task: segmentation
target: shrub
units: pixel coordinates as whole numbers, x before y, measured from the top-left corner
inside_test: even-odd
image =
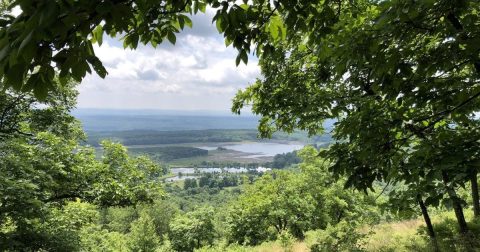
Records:
[[[142,212],[140,218],[135,221],[131,223],[131,231],[129,234],[129,245],[131,251],[151,252],[155,251],[158,246],[160,242],[159,238],[156,233],[155,224],[154,226],[153,220],[146,212]]]
[[[289,252],[293,251],[293,245],[295,241],[295,239],[291,233],[287,231],[282,231],[278,236],[278,240],[285,252]]]
[[[208,207],[197,209],[184,215],[179,215],[174,218],[170,224],[171,234],[171,240],[173,248],[178,251],[192,251],[196,248],[213,244],[215,233],[213,218],[214,212],[213,208]]]
[[[93,225],[86,227],[81,230],[81,247],[80,251],[91,252],[125,252],[129,251],[128,248],[127,236],[118,232],[110,231],[103,229],[98,225]]]
[[[352,224],[345,221],[342,221],[335,225],[328,225],[325,230],[320,230],[308,231],[306,234],[306,241],[312,252],[343,251],[363,251],[362,246],[362,240],[366,235],[360,233],[356,230],[357,226]]]

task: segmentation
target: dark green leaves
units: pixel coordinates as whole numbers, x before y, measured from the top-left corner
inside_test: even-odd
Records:
[[[29,0],[20,0],[14,2],[11,7],[21,6],[24,12],[15,19],[2,19],[4,29],[0,30],[0,76],[6,78],[6,86],[21,90],[23,84],[28,82],[28,89],[33,89],[35,94],[44,97],[46,93],[51,92],[51,74],[43,74],[46,65],[54,66],[55,70],[62,79],[73,78],[79,82],[93,69],[100,77],[105,77],[107,73],[101,62],[96,58],[91,43],[102,45],[104,34],[114,37],[119,35],[123,36],[124,47],[134,49],[138,47],[139,43],[157,45],[167,39],[172,45],[176,43],[176,33],[186,27],[192,27],[192,21],[186,14],[205,12],[208,2],[200,0],[190,1],[173,1],[169,0],[151,1],[128,1],[122,0],[118,1],[104,0],[98,2],[78,1],[74,2],[40,1],[33,3]],[[30,79],[38,70],[40,75]]]
[[[92,57],[87,58],[88,62],[92,65],[95,71],[100,77],[105,78],[108,73],[107,72],[105,68],[102,64],[100,60],[95,56],[90,56]]]
[[[95,9],[98,13],[102,15],[106,14],[110,12],[114,6],[112,2],[108,0],[104,0],[99,3]]]
[[[171,44],[175,45],[176,41],[176,37],[174,33],[170,31],[167,33],[167,38]]]
[[[237,56],[236,59],[236,64],[237,66],[241,63],[239,62],[242,61],[246,64],[248,63],[248,55],[246,51],[245,50],[241,50]]]
[[[480,29],[472,23],[478,21],[479,5],[469,1],[458,5],[450,1],[423,1],[419,2],[391,1],[361,1],[354,4],[350,1],[315,1],[279,2],[270,6],[255,2],[240,8],[245,11],[246,25],[233,21],[233,9],[217,11],[217,26],[226,38],[226,43],[240,50],[236,60],[237,65],[244,59],[249,45],[254,44],[259,58],[263,77],[244,91],[239,91],[234,100],[233,111],[239,113],[243,106],[251,106],[253,112],[261,116],[259,127],[260,135],[268,137],[274,131],[291,131],[296,128],[306,130],[312,134],[321,133],[323,120],[332,119],[337,121],[334,136],[336,143],[321,154],[332,162],[331,169],[336,175],[348,175],[347,186],[363,190],[371,189],[374,182],[404,183],[408,192],[423,191],[425,197],[444,197],[446,185],[439,176],[441,170],[453,178],[448,187],[465,185],[467,166],[460,160],[469,160],[468,156],[479,154],[471,148],[479,148],[478,143],[467,140],[469,136],[477,137],[478,117],[472,116],[480,110],[480,62],[475,41],[479,40]]]

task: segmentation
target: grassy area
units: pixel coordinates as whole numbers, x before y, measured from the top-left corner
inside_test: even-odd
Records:
[[[424,222],[422,218],[394,222],[390,222],[361,228],[360,232],[367,234],[366,238],[362,242],[364,251],[398,251],[402,252],[417,251],[435,251],[433,246],[422,232]],[[437,233],[440,251],[470,251],[466,242],[461,240],[456,234],[456,222],[454,212],[440,212],[431,216],[434,227]],[[245,251],[264,252],[280,252],[284,251],[299,252],[305,252],[309,251],[309,244],[305,241],[297,241],[293,243],[290,250],[285,250],[279,241],[272,241],[253,247],[231,245],[227,247],[218,246],[213,248],[205,249],[200,251],[216,252],[218,251],[241,252]],[[466,210],[465,214],[472,232],[478,236],[478,225],[473,219],[473,215],[470,210]],[[474,239],[473,242],[479,242]]]
[[[282,247],[281,243],[277,241],[273,241],[271,242],[267,242],[257,246],[253,247],[247,246],[233,245],[227,246],[219,245],[219,246],[203,248],[199,250],[196,250],[196,252],[306,252],[310,251],[306,244],[303,242],[296,242],[291,245],[288,249]]]
[[[361,231],[373,232],[367,236],[364,247],[368,251],[411,251],[415,247],[427,247],[424,237],[418,234],[418,230],[420,226],[424,225],[423,219],[415,219],[413,220],[409,220],[398,222],[384,223],[370,227],[364,228],[366,229]]]
[[[423,230],[425,224],[422,218],[398,222],[384,223],[371,227],[373,233],[368,236],[365,245],[366,251],[434,251],[433,243],[429,243]],[[441,251],[469,251],[468,248],[472,246],[468,244],[474,242],[478,246],[478,241],[475,237],[470,240],[458,235],[458,229],[456,219],[453,211],[434,213],[431,218],[437,237],[438,245]],[[471,209],[465,209],[464,213],[473,236],[478,237],[480,234],[480,228],[479,221],[473,218],[473,214]]]

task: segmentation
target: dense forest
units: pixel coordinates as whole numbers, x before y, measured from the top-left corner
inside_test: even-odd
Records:
[[[132,155],[136,155],[140,154],[149,156],[152,159],[156,161],[161,163],[163,162],[167,162],[171,160],[183,158],[203,156],[208,156],[208,150],[198,148],[182,146],[170,146],[168,147],[160,147],[138,148],[130,148],[129,151]]]
[[[91,1],[15,0],[0,3],[0,250],[5,251],[478,251],[480,247],[480,204],[478,182],[480,162],[480,3],[476,0],[401,1],[397,0],[266,1],[194,0],[114,0]],[[92,45],[102,45],[104,36],[121,37],[125,48],[137,49],[139,42],[156,47],[163,42],[176,43],[177,33],[192,25],[191,16],[207,12],[207,8],[215,13],[213,19],[226,44],[238,50],[236,64],[247,63],[251,52],[258,57],[262,75],[252,85],[239,91],[233,100],[232,111],[239,114],[246,107],[259,117],[258,135],[267,138],[280,134],[304,132],[312,136],[324,134],[324,121],[334,120],[333,128],[327,130],[332,143],[319,149],[309,146],[296,153],[277,156],[279,169],[241,174],[214,174],[167,183],[162,182],[168,169],[145,155],[129,155],[126,147],[111,139],[98,142],[98,150],[85,144],[87,137],[78,121],[71,113],[77,102],[77,87],[89,73],[105,78],[107,71]],[[200,134],[184,132],[188,138],[233,139],[238,137],[207,131]],[[135,134],[127,142],[160,140],[152,136]]]
[[[93,146],[99,146],[100,140],[109,139],[119,141],[128,146],[131,145],[145,145],[168,144],[197,143],[213,143],[249,141],[258,141],[258,130],[245,130],[211,129],[209,130],[197,130],[175,131],[133,130],[129,131],[92,132],[88,132],[89,137],[87,143]],[[270,139],[274,140],[312,142],[328,143],[331,139],[328,135],[316,136],[309,138],[305,132],[296,132],[291,134],[281,133],[274,134]]]

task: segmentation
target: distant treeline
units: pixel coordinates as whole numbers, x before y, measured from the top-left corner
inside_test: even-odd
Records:
[[[169,146],[167,147],[160,147],[138,148],[129,148],[129,152],[133,154],[138,154],[147,155],[154,160],[159,161],[165,162],[170,161],[176,159],[193,157],[202,156],[208,156],[208,151],[203,149],[191,147],[181,146]]]
[[[226,187],[232,187],[237,186],[242,183],[241,176],[236,174],[231,174],[227,173],[223,174],[217,174],[207,173],[202,175],[198,178],[188,178],[184,180],[184,190],[187,190],[191,188],[204,187],[213,188],[217,188],[222,189]]]
[[[297,151],[293,151],[287,153],[279,154],[275,155],[272,162],[269,162],[265,164],[267,167],[281,169],[290,167],[291,165],[298,164],[302,162],[302,159],[297,155]],[[313,147],[318,150],[319,149],[328,145],[328,143],[326,144],[316,144],[310,145]]]
[[[265,166],[265,163],[244,163],[232,161],[203,161],[199,163],[192,163],[191,166],[194,167],[202,168],[217,167],[238,168],[246,168],[255,169],[262,166]]]
[[[266,166],[268,167],[280,169],[286,168],[294,164],[298,164],[302,161],[300,157],[297,156],[297,151],[292,151],[294,152],[291,152],[280,154],[275,155],[272,162],[267,163]]]
[[[222,129],[214,130],[198,130],[176,131],[161,131],[141,130],[123,131],[101,132],[87,132],[88,136],[87,144],[94,146],[99,146],[99,142],[103,139],[109,139],[120,142],[125,145],[144,145],[167,144],[195,143],[202,142],[234,142],[258,140],[257,135],[257,130],[243,129],[236,130]],[[331,139],[329,135],[316,136],[309,138],[305,132],[296,132],[291,134],[281,133],[277,133],[272,136],[272,140],[302,141],[300,142],[330,142]]]

